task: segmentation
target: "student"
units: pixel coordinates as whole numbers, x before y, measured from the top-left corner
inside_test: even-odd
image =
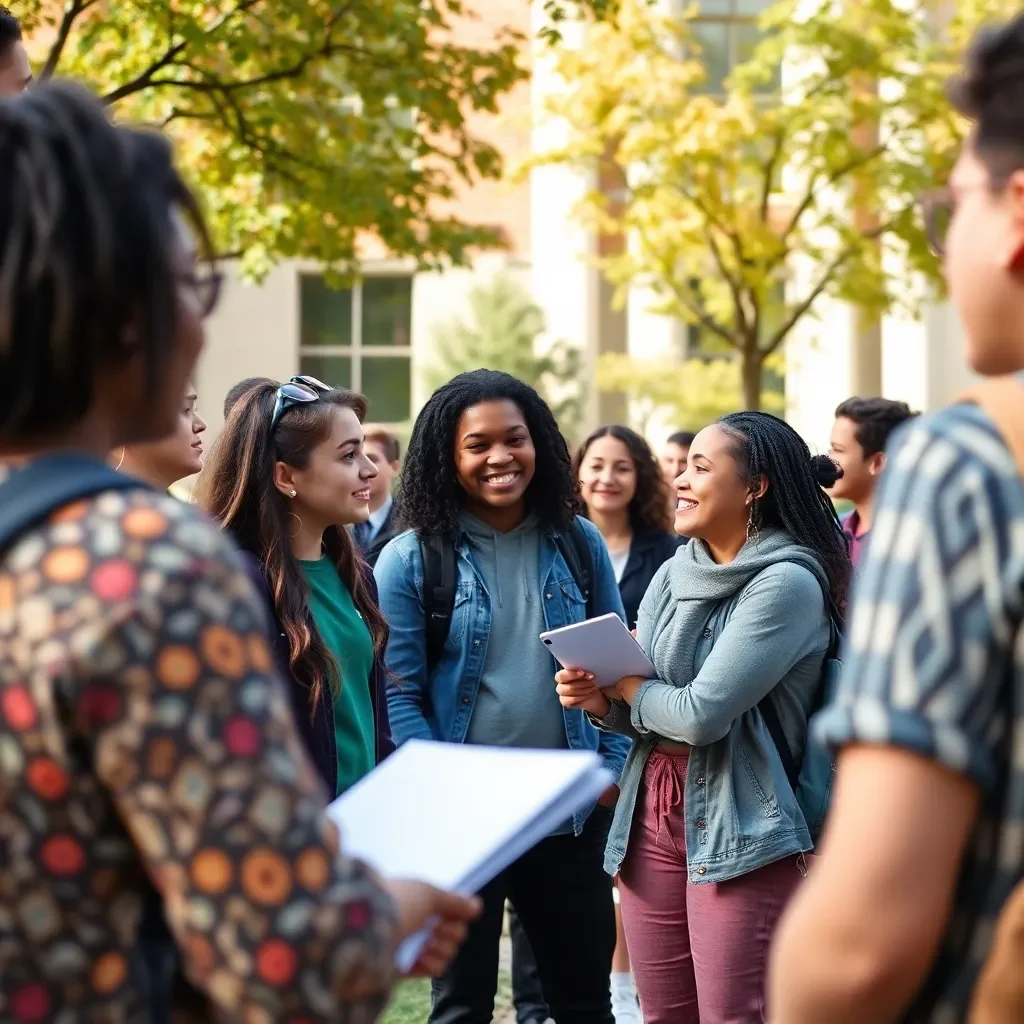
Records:
[[[13,1020],[155,1020],[192,1009],[200,1020],[372,1020],[386,1003],[394,978],[394,943],[440,911],[444,918],[422,970],[439,971],[451,955],[472,905],[417,883],[382,883],[367,867],[339,853],[339,836],[323,815],[324,795],[297,735],[265,639],[266,618],[233,543],[192,507],[106,470],[103,459],[116,448],[152,442],[171,433],[204,340],[203,320],[217,304],[219,274],[198,262],[188,225],[209,253],[208,238],[195,201],[173,168],[169,146],[161,136],[111,125],[100,102],[79,87],[49,83],[0,105],[0,446],[0,475],[20,502],[68,484],[67,469],[112,481],[22,528],[0,555],[0,713],[5,756],[0,761],[2,864],[8,920],[0,950],[5,1016]],[[175,946],[189,980],[154,970],[165,949],[157,931]],[[0,524],[18,504],[0,500]]]
[[[256,382],[239,397],[217,441],[198,493],[198,501],[235,539],[249,557],[250,574],[263,595],[275,624],[277,663],[282,675],[289,680],[296,721],[332,799],[352,786],[393,750],[388,719],[383,660],[388,628],[378,606],[373,578],[355,549],[347,526],[366,521],[371,483],[377,471],[362,449],[366,401],[361,395],[328,386],[310,377],[297,377],[285,384]]]
[[[873,523],[877,487],[886,463],[886,446],[892,431],[915,415],[907,404],[878,397],[866,398],[851,398],[838,405],[831,435],[830,456],[843,472],[829,492],[833,498],[852,502],[855,508],[843,518],[843,527],[847,537],[852,561],[858,565],[862,548]]]
[[[400,452],[398,440],[387,431],[377,429],[367,433],[365,441],[365,453],[377,470],[377,476],[370,481],[369,517],[366,521],[355,525],[353,532],[355,539],[367,562],[371,567],[375,565],[380,553],[396,532],[394,518],[393,485],[400,468]]]
[[[190,384],[179,410],[174,432],[167,437],[150,443],[120,447],[112,458],[115,468],[162,490],[169,490],[173,484],[202,471],[204,453],[202,437],[208,426],[197,409],[197,397],[194,387]]]
[[[694,433],[687,431],[678,431],[669,436],[659,457],[659,461],[666,484],[670,492],[670,496],[674,497],[675,487],[675,480],[685,472],[690,448],[695,437]]]
[[[788,1024],[963,1021],[1004,900],[1024,871],[1024,785],[1024,694],[1020,599],[1024,561],[1024,489],[1013,457],[985,411],[960,403],[913,422],[891,450],[877,503],[872,538],[859,574],[839,696],[816,722],[817,736],[839,748],[837,782],[820,858],[780,929],[771,965],[772,1019]],[[945,190],[929,198],[928,222],[934,246],[942,252],[950,293],[964,324],[969,366],[981,375],[1020,374],[1024,367],[1024,15],[979,34],[950,93],[957,109],[974,123]]]
[[[767,413],[747,412],[730,415],[696,435],[685,472],[677,481],[676,531],[692,538],[658,571],[640,607],[637,636],[658,671],[655,679],[626,678],[606,693],[596,689],[591,674],[562,670],[556,677],[564,706],[588,710],[606,727],[634,737],[608,842],[606,870],[619,876],[623,923],[646,1024],[717,1024],[764,1021],[764,971],[770,938],[784,906],[801,881],[812,839],[766,719],[768,701],[791,753],[805,749],[808,713],[820,690],[824,662],[851,570],[838,518],[821,486],[833,481],[837,469],[826,456],[813,457],[792,427]]]
[[[25,91],[32,84],[33,76],[27,52],[22,39],[22,30],[19,22],[5,5],[0,5],[0,97],[15,96]]]
[[[241,397],[255,386],[260,385],[276,385],[275,381],[266,377],[249,377],[240,381],[231,387],[225,397],[223,409],[223,418],[225,422],[229,419],[231,412]]]
[[[578,485],[551,411],[532,387],[502,372],[479,370],[457,376],[433,394],[416,420],[397,497],[400,520],[411,528],[385,546],[376,567],[382,608],[392,630],[388,646],[389,702],[393,731],[399,743],[413,738],[519,747],[599,750],[617,779],[629,745],[625,738],[597,732],[580,711],[562,711],[552,681],[554,662],[538,638],[542,631],[585,619],[589,603],[593,614],[624,613],[607,551],[595,526],[581,518]],[[483,889],[484,911],[451,969],[434,984],[430,1020],[436,1024],[474,1024],[491,1019],[497,980],[498,950],[506,898],[511,898],[533,947],[545,994],[557,1024],[613,1024],[608,981],[616,935],[610,881],[600,868],[609,816],[606,805],[577,815]],[[427,609],[431,602],[421,545],[451,553],[455,577],[454,604],[439,660],[429,665]],[[567,560],[590,563],[590,600],[582,592]],[[613,802],[615,790],[603,797],[604,805]]]

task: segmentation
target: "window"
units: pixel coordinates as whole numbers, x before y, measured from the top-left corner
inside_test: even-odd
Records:
[[[750,58],[761,37],[757,22],[760,14],[768,5],[769,0],[700,0],[699,13],[691,23],[691,29],[702,50],[701,56],[707,72],[707,80],[700,87],[700,91],[715,94],[724,92],[724,80],[735,65]],[[777,91],[777,80],[765,89],[770,92]]]
[[[396,424],[406,422],[411,416],[411,338],[412,278],[408,276],[382,276],[365,278],[351,288],[338,290],[330,289],[320,275],[302,275],[300,279],[300,372],[314,376],[329,384],[362,392],[369,400],[369,418],[375,423]]]

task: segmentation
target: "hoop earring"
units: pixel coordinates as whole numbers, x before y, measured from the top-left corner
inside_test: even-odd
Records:
[[[119,471],[121,468],[125,459],[126,451],[126,447],[122,445],[122,450],[119,462],[115,468],[115,471]]]
[[[290,533],[289,536],[291,540],[298,536],[298,533],[301,532],[302,526],[303,525],[301,519],[297,514],[288,511],[287,515],[295,518],[298,522],[298,528],[295,533]]]
[[[756,547],[759,541],[759,532],[755,520],[754,504],[752,503],[750,509],[746,531],[746,541],[753,544]]]

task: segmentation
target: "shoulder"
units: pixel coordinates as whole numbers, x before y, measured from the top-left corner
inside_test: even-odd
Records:
[[[597,527],[588,519],[580,514],[575,517],[575,524],[592,548],[593,547],[604,546],[604,540]]]
[[[414,530],[406,529],[389,540],[379,554],[373,568],[373,574],[378,587],[385,587],[388,581],[411,576],[416,573],[422,573],[422,559],[420,541]]]
[[[755,576],[743,590],[742,598],[748,601],[770,602],[777,608],[792,609],[796,617],[816,625],[817,616],[825,609],[825,598],[820,580],[810,568],[797,562],[779,561],[767,567]]]

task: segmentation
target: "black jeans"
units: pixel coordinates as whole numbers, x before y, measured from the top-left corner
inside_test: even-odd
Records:
[[[603,853],[610,820],[610,811],[599,806],[589,818],[581,836],[563,835],[546,838],[482,890],[483,914],[472,924],[466,941],[447,973],[433,982],[430,1024],[491,1024],[496,992],[500,941],[506,898],[513,903],[535,956],[544,994],[556,1024],[613,1024],[609,978],[616,937],[611,878],[603,871]]]
[[[512,952],[511,975],[513,1000],[517,1024],[544,1024],[552,1016],[544,997],[542,985],[534,953],[513,906],[508,916]]]

